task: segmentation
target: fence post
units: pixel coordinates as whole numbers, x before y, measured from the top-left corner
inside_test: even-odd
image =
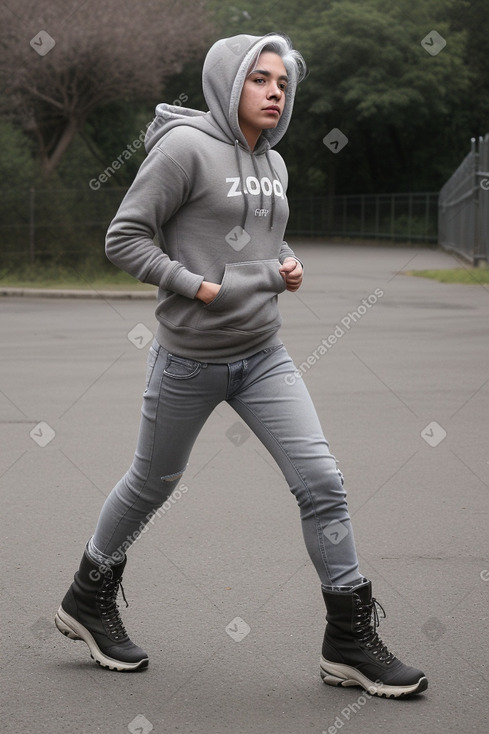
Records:
[[[29,205],[29,255],[30,265],[34,264],[35,256],[35,188],[30,188]]]
[[[473,255],[473,265],[477,267],[486,261],[486,255],[481,250],[481,232],[482,222],[480,200],[480,194],[481,190],[480,183],[480,163],[484,147],[484,139],[480,135],[478,147],[474,159],[474,232]]]

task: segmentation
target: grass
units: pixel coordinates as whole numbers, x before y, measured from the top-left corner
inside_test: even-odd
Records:
[[[115,268],[104,266],[98,268],[91,263],[77,267],[70,267],[58,265],[33,265],[23,266],[15,270],[0,269],[0,286],[9,287],[55,289],[84,290],[152,290],[153,286],[141,283],[126,273]]]
[[[450,283],[474,285],[489,284],[489,267],[480,267],[476,268],[470,267],[461,267],[461,268],[430,270],[416,270],[406,271],[407,275],[427,278],[436,280],[443,283]]]

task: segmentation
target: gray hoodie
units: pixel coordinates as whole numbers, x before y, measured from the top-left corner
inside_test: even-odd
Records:
[[[295,79],[289,79],[284,110],[276,128],[263,132],[254,150],[250,149],[238,124],[238,106],[241,92],[250,64],[270,38],[241,35],[216,42],[208,53],[203,67],[203,91],[209,109],[207,113],[165,104],[157,105],[155,119],[147,131],[145,144],[148,154],[109,228],[106,240],[106,253],[109,260],[141,281],[158,285],[157,327],[156,338],[170,353],[201,361],[223,363],[242,359],[260,350],[280,343],[277,333],[281,323],[276,296],[286,288],[279,270],[280,264],[294,253],[283,240],[289,210],[286,198],[287,172],[281,155],[269,149],[281,139],[289,124],[295,91]],[[218,296],[207,305],[195,297],[203,280],[222,284]]]

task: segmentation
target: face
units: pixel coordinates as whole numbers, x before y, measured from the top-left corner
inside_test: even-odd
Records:
[[[250,136],[256,140],[259,136],[262,130],[276,127],[283,112],[285,104],[285,91],[287,87],[287,72],[280,56],[272,52],[264,52],[259,57],[254,71],[249,74],[243,85],[238,111],[238,116],[241,129],[248,140]]]

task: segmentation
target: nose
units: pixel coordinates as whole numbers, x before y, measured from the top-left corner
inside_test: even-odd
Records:
[[[283,93],[283,90],[279,87],[277,82],[274,79],[270,84],[268,97],[271,98],[275,98],[278,100],[280,99]]]

